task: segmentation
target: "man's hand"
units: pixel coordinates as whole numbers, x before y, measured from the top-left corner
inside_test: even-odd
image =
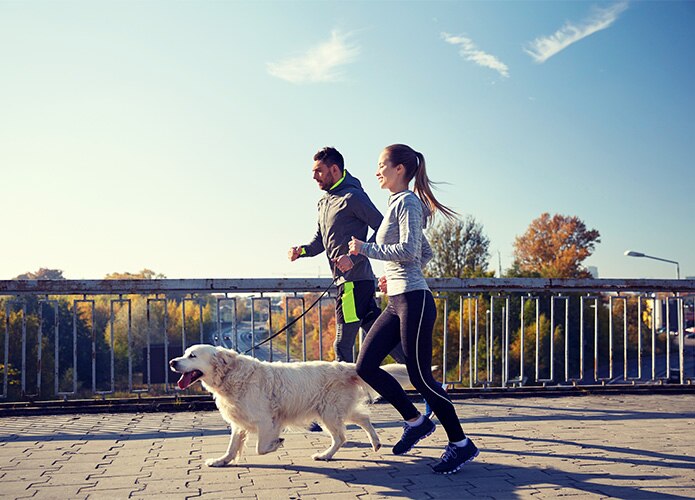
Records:
[[[302,251],[302,247],[291,247],[289,251],[288,252],[288,257],[290,261],[294,261],[298,258],[300,257]]]
[[[342,255],[338,257],[333,261],[341,272],[346,272],[350,270],[355,265],[348,255]]]
[[[387,293],[387,281],[386,276],[381,276],[378,280],[378,286],[379,290],[383,293]]]
[[[350,255],[358,255],[364,243],[363,241],[357,239],[353,236],[351,240],[348,244],[349,251]]]

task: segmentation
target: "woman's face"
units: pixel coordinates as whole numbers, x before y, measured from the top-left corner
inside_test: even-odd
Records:
[[[376,176],[380,186],[383,189],[387,189],[393,192],[396,186],[400,184],[399,178],[401,175],[403,168],[398,169],[397,167],[393,165],[389,158],[388,152],[384,149],[379,158]]]

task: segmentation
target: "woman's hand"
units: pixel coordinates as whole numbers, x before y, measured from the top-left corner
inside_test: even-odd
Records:
[[[358,255],[364,243],[363,241],[357,239],[353,236],[351,240],[348,244],[349,251],[350,255]]]
[[[383,293],[387,293],[387,281],[386,276],[381,276],[378,280],[378,286],[379,290]]]

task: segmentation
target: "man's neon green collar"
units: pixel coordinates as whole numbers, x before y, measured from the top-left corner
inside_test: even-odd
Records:
[[[346,176],[346,170],[343,170],[343,174],[340,180],[335,183],[329,190],[330,191],[331,191],[339,186],[344,180]]]

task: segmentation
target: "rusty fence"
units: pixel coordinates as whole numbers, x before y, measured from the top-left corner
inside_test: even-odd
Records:
[[[2,388],[0,399],[7,401],[49,400],[88,397],[144,397],[171,393],[176,389],[166,361],[197,342],[222,345],[267,361],[331,360],[334,331],[335,290],[328,279],[310,279],[16,280],[0,281],[0,365]],[[490,388],[588,386],[659,384],[691,385],[695,376],[695,280],[526,279],[440,279],[429,279],[439,311],[433,339],[433,364],[440,366],[439,378],[455,387],[484,390]],[[306,312],[288,331],[262,345],[257,345]],[[306,310],[327,288],[330,292],[319,299],[311,311]]]

